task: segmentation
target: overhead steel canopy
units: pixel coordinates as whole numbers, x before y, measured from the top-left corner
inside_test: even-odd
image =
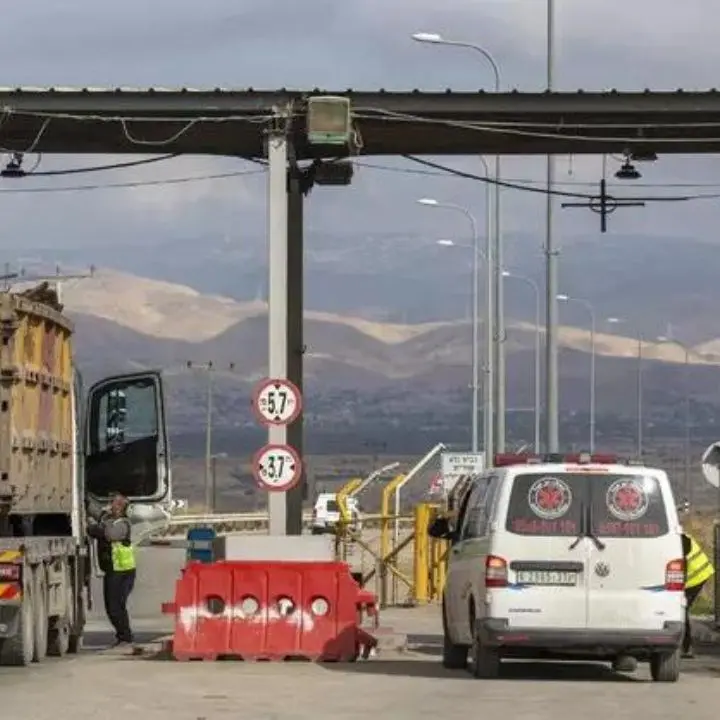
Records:
[[[547,154],[595,154],[633,149],[651,150],[659,154],[720,152],[720,92],[578,92],[574,93],[399,92],[252,90],[25,88],[0,89],[0,148],[17,152],[142,154],[170,152],[258,157],[264,156],[265,131],[275,110],[292,108],[299,134],[294,139],[298,158],[314,156],[301,137],[305,99],[318,94],[350,97],[362,154],[372,155]]]

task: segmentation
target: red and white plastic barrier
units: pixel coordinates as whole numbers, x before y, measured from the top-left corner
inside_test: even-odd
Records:
[[[222,561],[208,564],[192,563],[185,567],[176,585],[174,602],[163,605],[163,612],[176,618],[171,652],[176,660],[213,660],[231,658],[250,660],[278,660],[301,658],[316,661],[353,661],[368,653],[376,644],[376,639],[361,627],[364,618],[371,615],[377,627],[377,604],[374,594],[361,589],[351,576],[348,565],[340,562]]]

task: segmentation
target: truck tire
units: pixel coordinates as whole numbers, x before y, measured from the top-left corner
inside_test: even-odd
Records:
[[[67,654],[69,650],[71,632],[75,624],[75,600],[72,582],[72,577],[68,567],[66,565],[64,575],[64,585],[63,592],[65,600],[65,612],[60,616],[53,618],[50,623],[48,638],[48,656],[61,657]]]
[[[652,680],[656,682],[677,682],[680,674],[680,649],[670,653],[657,653],[652,655],[650,662],[650,667]]]
[[[35,648],[33,599],[29,582],[24,591],[23,599],[19,614],[16,635],[0,641],[0,666],[29,666],[33,659]]]
[[[48,634],[49,626],[47,594],[47,582],[45,568],[42,563],[34,568],[32,575],[33,589],[34,643],[34,651],[33,660],[36,662],[41,662],[46,658],[48,649]]]

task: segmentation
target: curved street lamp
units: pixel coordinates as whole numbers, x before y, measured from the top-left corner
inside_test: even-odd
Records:
[[[478,452],[479,444],[478,420],[479,416],[479,356],[478,352],[479,338],[479,263],[482,256],[476,218],[468,208],[453,203],[441,202],[433,198],[422,198],[417,200],[418,204],[428,207],[445,209],[461,213],[470,221],[473,240],[473,260],[472,343],[472,374],[471,391],[472,395],[471,410],[471,452]],[[484,387],[484,448],[488,465],[492,460],[493,436],[492,419],[493,415],[492,392],[493,383],[492,350],[493,329],[492,325],[491,302],[486,308],[486,340],[490,341],[486,349],[485,380]],[[439,245],[449,246],[456,245],[451,241],[438,241]],[[492,287],[487,295],[492,301]],[[491,241],[485,244],[492,250]],[[487,262],[487,252],[485,258]]]
[[[503,280],[502,271],[504,263],[503,258],[503,244],[501,236],[500,186],[495,182],[486,184],[492,192],[494,200],[494,216],[492,220],[494,251],[491,275],[494,297],[494,328],[495,332],[494,357],[496,380],[494,391],[496,418],[496,443],[498,452],[505,452],[506,418],[505,343],[506,336],[505,322]],[[501,76],[498,64],[491,53],[480,45],[472,42],[448,39],[437,33],[417,32],[410,37],[417,42],[428,44],[470,49],[480,54],[491,67],[494,79],[494,90],[499,93],[501,89]],[[501,179],[501,158],[497,154],[494,158],[494,169],[493,176],[496,181]],[[485,159],[481,158],[488,177],[490,176]],[[491,257],[489,252],[486,257]]]

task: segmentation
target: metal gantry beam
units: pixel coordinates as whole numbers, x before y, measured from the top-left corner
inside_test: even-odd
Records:
[[[318,90],[148,90],[0,89],[0,145],[16,152],[71,153],[128,153],[169,152],[264,157],[266,134],[275,108],[291,106],[299,119],[310,96],[332,95],[350,98],[354,111],[354,121],[363,140],[362,154],[373,155],[425,154],[430,155],[497,154],[533,155],[621,153],[636,146],[664,153],[720,153],[720,92],[503,92],[374,92]],[[314,158],[319,153],[300,137],[294,139],[297,159]]]

